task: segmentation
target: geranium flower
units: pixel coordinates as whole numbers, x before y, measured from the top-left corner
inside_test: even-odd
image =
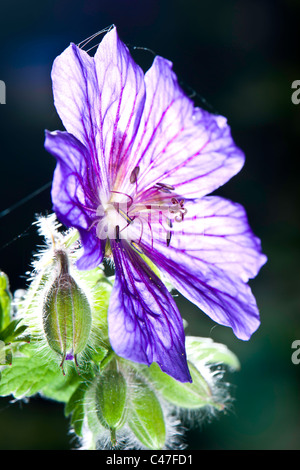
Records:
[[[87,270],[99,265],[105,256],[113,258],[115,269],[115,281],[108,311],[108,324],[111,345],[117,354],[132,361],[149,364],[156,361],[163,371],[182,382],[191,380],[186,359],[183,323],[175,302],[162,280],[163,275],[183,295],[198,306],[216,322],[231,327],[238,338],[247,340],[260,324],[256,302],[246,281],[256,275],[267,259],[261,252],[260,243],[249,227],[244,209],[239,205],[216,196],[206,196],[225,183],[243,167],[244,155],[234,144],[225,118],[197,108],[181,89],[169,61],[157,55],[146,75],[133,60],[114,27],[102,40],[93,58],[73,43],[55,60],[52,71],[53,91],[56,108],[67,132],[46,132],[45,147],[57,160],[52,189],[53,208],[62,223],[79,231],[84,252],[78,263],[78,268]]]

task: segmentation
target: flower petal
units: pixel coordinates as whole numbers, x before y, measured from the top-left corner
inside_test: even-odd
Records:
[[[166,275],[175,288],[191,301],[197,305],[215,321],[220,324],[232,327],[237,337],[247,340],[259,325],[259,314],[255,300],[249,287],[245,283],[248,279],[256,276],[261,267],[268,260],[261,252],[260,242],[250,229],[244,209],[239,205],[218,197],[207,197],[189,206],[183,222],[173,224],[173,232],[169,247],[162,237],[156,237],[153,225],[151,236],[145,237],[145,233],[140,245],[145,253]]]
[[[128,49],[118,36],[116,28],[113,28],[103,39],[94,57],[98,86],[100,93],[99,113],[101,117],[101,127],[102,139],[101,143],[106,161],[111,187],[116,183],[116,179],[122,180],[128,173],[128,167],[127,163],[130,156],[130,152],[139,124],[145,101],[145,93],[144,74],[142,70],[133,60]],[[117,175],[121,169],[121,174]]]
[[[81,269],[90,269],[100,264],[103,258],[103,243],[95,235],[95,229],[94,224],[96,211],[94,207],[96,190],[89,174],[89,155],[85,147],[72,135],[65,132],[56,131],[51,133],[46,130],[45,148],[57,159],[57,165],[54,174],[51,193],[53,205],[53,209],[56,213],[59,220],[68,227],[73,227],[79,230],[81,237],[81,241],[85,251],[84,256],[79,260],[78,265]]]
[[[95,68],[94,59],[85,52],[72,43],[66,50],[55,59],[53,65],[51,74],[55,107],[59,115],[66,130],[77,138],[89,151],[91,160],[95,169],[95,175],[99,175],[101,180],[105,182],[106,172],[106,168],[102,161],[100,142],[101,136],[100,95]],[[98,159],[98,151],[100,154]]]
[[[250,278],[254,278],[267,260],[266,256],[262,253],[260,239],[254,235],[249,225],[245,209],[241,205],[217,196],[209,196],[203,198],[195,203],[189,203],[185,204],[186,213],[182,222],[178,223],[174,222],[172,228],[172,235],[170,245],[174,250],[187,253],[195,264],[198,260],[211,264],[228,273],[241,278],[242,282],[247,282]],[[165,240],[160,236],[161,243],[165,244]],[[152,237],[154,228],[152,227]]]
[[[176,76],[172,69],[172,63],[161,57],[156,57],[152,66],[145,75],[146,91],[146,101],[133,152],[134,166],[139,166],[141,170],[137,188],[141,191],[159,181],[174,186],[177,194],[187,198],[199,198],[210,193],[225,183],[234,175],[240,171],[244,163],[244,155],[236,146],[233,141],[225,118],[221,116],[216,116],[198,108],[194,108],[193,102],[186,96],[178,84]]]
[[[115,27],[104,36],[93,59],[84,51],[72,44],[56,59],[53,65],[52,74],[54,100],[56,108],[66,129],[84,144],[89,151],[95,168],[95,174],[99,173],[101,184],[109,192],[109,183],[113,182],[120,165],[121,155],[123,160],[128,153],[137,128],[144,103],[144,75],[141,69],[134,63],[127,48],[119,39]]]
[[[112,242],[112,247],[116,271],[116,278],[110,301],[108,316],[109,335],[111,344],[117,354],[127,359],[149,365],[153,362],[157,362],[163,371],[182,382],[191,381],[186,359],[185,348],[185,339],[182,320],[174,300],[160,280],[136,252],[125,242],[119,243]]]

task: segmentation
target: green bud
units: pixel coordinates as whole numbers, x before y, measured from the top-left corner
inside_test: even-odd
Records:
[[[155,394],[144,381],[136,378],[132,388],[131,399],[128,423],[130,428],[138,439],[146,448],[156,450],[162,449],[165,444],[166,438],[166,432],[163,412],[160,403]]]
[[[49,345],[54,351],[62,356],[61,368],[65,360],[74,359],[77,366],[77,354],[84,350],[89,338],[92,319],[90,306],[86,296],[69,273],[68,270],[68,259],[65,251],[57,251],[56,256],[60,264],[60,272],[52,284],[46,296],[43,307],[43,325],[45,334]]]
[[[111,433],[111,441],[114,446],[116,443],[116,438],[115,431],[123,426],[126,420],[126,409],[127,387],[123,374],[115,369],[112,369],[110,365],[101,375],[99,378],[96,389],[97,414],[100,422],[103,426],[110,429]]]
[[[0,271],[0,331],[4,329],[8,325],[10,321],[11,305],[11,301],[12,297],[9,288],[9,283],[8,278],[6,274]]]

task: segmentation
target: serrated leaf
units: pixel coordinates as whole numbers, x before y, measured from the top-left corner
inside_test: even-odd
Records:
[[[164,418],[161,406],[155,394],[145,382],[139,379],[135,379],[135,382],[132,387],[130,409],[128,415],[128,423],[130,428],[138,439],[146,448],[156,450],[162,449],[164,447],[166,436],[166,432]]]
[[[195,409],[210,405],[218,407],[220,406],[214,402],[214,399],[209,385],[194,365],[189,362],[188,363],[189,368],[193,382],[191,383],[184,383],[176,381],[176,380],[162,371],[156,363],[151,364],[151,366],[143,371],[149,378],[156,388],[161,394],[165,400],[179,407],[189,409]]]
[[[15,357],[13,361],[13,365],[5,368],[2,372],[2,378],[0,384],[0,396],[7,396],[11,394],[16,398],[28,397],[34,395],[49,383],[54,382],[58,375],[58,371],[50,367],[46,364],[41,363],[40,360],[33,357],[29,358],[23,357]]]
[[[205,362],[211,364],[222,364],[227,366],[233,370],[240,370],[240,363],[236,355],[232,352],[223,344],[219,343],[215,343],[212,339],[208,338],[201,338],[197,337],[187,336],[186,339],[186,349],[188,358],[196,365],[200,362]]]
[[[68,373],[64,377],[58,363],[52,359],[52,356],[44,357],[43,353],[39,351],[34,343],[30,344],[25,344],[20,349],[19,354],[22,350],[22,356],[14,356],[12,365],[5,368],[2,373],[2,378],[0,384],[0,396],[7,396],[11,394],[16,398],[20,398],[32,396],[39,392],[46,396],[53,397],[60,401],[65,401],[67,390],[70,386],[70,381],[72,376],[73,364],[68,367]],[[74,391],[69,389],[70,394]]]

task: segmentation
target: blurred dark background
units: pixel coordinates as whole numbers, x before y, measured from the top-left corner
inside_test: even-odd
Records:
[[[55,160],[43,149],[44,129],[54,130],[62,127],[53,105],[50,75],[52,61],[72,42],[77,43],[112,23],[117,25],[120,37],[126,44],[148,48],[172,61],[176,72],[184,84],[192,89],[216,111],[228,118],[236,142],[246,153],[246,163],[241,173],[217,192],[244,205],[255,233],[262,239],[263,249],[270,259],[256,279],[251,282],[261,313],[261,326],[248,343],[237,340],[229,329],[216,325],[195,307],[179,297],[178,301],[182,314],[189,322],[187,334],[210,337],[219,342],[223,342],[237,354],[241,362],[241,371],[225,376],[232,384],[232,392],[235,402],[232,411],[186,434],[189,449],[300,449],[300,365],[292,364],[292,341],[300,338],[300,290],[299,275],[300,247],[299,224],[299,170],[300,107],[291,102],[291,83],[300,78],[299,45],[299,26],[300,4],[298,0],[213,0],[209,2],[201,0],[66,0],[20,1],[12,0],[0,4],[0,79],[6,83],[6,105],[0,105],[0,152],[1,158],[0,213],[52,180]],[[70,449],[74,444],[68,433],[68,422],[63,415],[63,406],[37,397],[26,403],[0,397],[0,449]],[[0,268],[9,275],[12,290],[25,287],[25,275],[37,243],[41,242],[32,226],[36,214],[52,212],[49,189],[0,219]],[[151,54],[140,51],[136,59],[150,63]]]

